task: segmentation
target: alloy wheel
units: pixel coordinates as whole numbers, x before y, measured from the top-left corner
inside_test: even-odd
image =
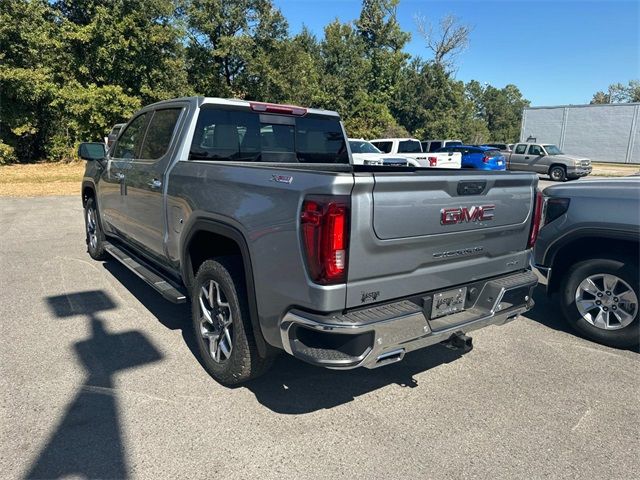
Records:
[[[612,274],[593,274],[583,280],[578,286],[575,293],[575,302],[580,315],[589,323],[600,329],[609,330],[617,330],[625,327],[632,323],[638,311],[638,298],[636,293],[630,285],[620,278]]]
[[[200,332],[202,337],[208,344],[210,357],[216,362],[219,363],[226,361],[230,358],[233,347],[232,334],[233,336],[231,310],[229,305],[219,284],[213,280],[209,280],[202,286],[199,296],[200,318]]]
[[[94,251],[97,247],[98,241],[97,231],[97,227],[95,209],[89,208],[86,213],[87,221],[86,228],[90,246]]]

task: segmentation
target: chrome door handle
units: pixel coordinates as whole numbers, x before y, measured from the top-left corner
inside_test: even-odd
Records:
[[[153,179],[153,180],[147,183],[147,184],[150,188],[157,189],[161,187],[162,186],[162,182],[161,181],[157,179]]]

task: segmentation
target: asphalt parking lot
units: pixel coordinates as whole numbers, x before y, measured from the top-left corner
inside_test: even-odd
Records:
[[[243,387],[228,389],[214,382],[195,359],[188,307],[169,304],[116,261],[93,262],[85,252],[82,213],[79,197],[52,198],[0,198],[0,283],[1,287],[0,412],[1,437],[0,466],[1,478],[379,478],[631,478],[640,468],[640,354],[612,349],[581,339],[566,329],[555,306],[538,290],[535,310],[504,327],[492,327],[473,333],[475,349],[464,355],[438,346],[408,354],[402,363],[374,370],[338,372],[311,367],[283,354],[268,375]]]

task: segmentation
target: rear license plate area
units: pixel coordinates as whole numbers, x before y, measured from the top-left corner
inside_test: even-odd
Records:
[[[434,319],[460,312],[464,310],[465,299],[467,291],[467,287],[462,287],[433,294],[430,319]]]

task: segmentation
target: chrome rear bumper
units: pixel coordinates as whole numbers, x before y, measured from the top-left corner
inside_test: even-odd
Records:
[[[431,300],[435,291],[391,303],[343,313],[320,315],[299,310],[290,310],[280,321],[280,330],[283,344],[286,351],[297,358],[316,365],[334,369],[350,369],[358,367],[374,368],[402,360],[404,353],[449,340],[456,333],[473,331],[489,325],[503,325],[533,307],[532,292],[537,283],[537,276],[530,270],[488,280],[478,287],[478,281],[468,285],[470,294],[474,287],[478,293],[472,298],[467,298],[464,311],[436,319],[429,319]]]

